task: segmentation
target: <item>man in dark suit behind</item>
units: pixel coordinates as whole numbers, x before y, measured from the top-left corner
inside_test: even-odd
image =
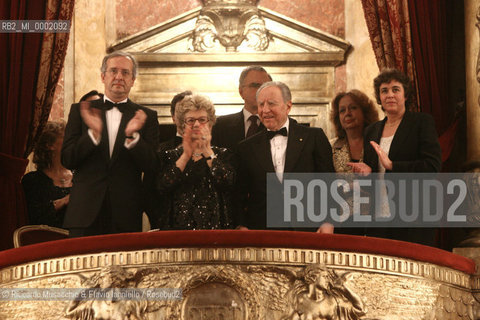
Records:
[[[103,99],[72,105],[66,129],[62,152],[62,162],[65,167],[75,171],[75,175],[69,203],[64,222],[64,227],[70,230],[70,234],[74,237],[101,234],[141,231],[144,206],[142,199],[142,173],[153,171],[156,165],[155,151],[159,143],[157,112],[136,104],[127,98],[135,81],[137,72],[137,63],[132,55],[121,52],[115,52],[104,57],[101,69],[101,79],[105,86],[105,95]]]
[[[178,146],[182,144],[182,136],[179,132],[176,128],[176,133],[175,137],[159,144],[158,152],[161,152],[177,148]],[[182,92],[175,95],[172,99],[170,109],[172,120],[176,127],[177,128],[178,128],[177,121],[175,117],[175,112],[176,104],[181,101],[182,101],[184,97],[188,95],[192,95],[192,91],[188,90]]]
[[[239,80],[239,93],[244,101],[244,106],[241,112],[219,117],[216,122],[212,130],[212,144],[218,147],[222,147],[234,150],[240,141],[264,129],[258,117],[256,94],[258,88],[265,82],[272,81],[271,77],[263,67],[259,66],[249,66],[242,71]]]
[[[279,187],[283,180],[283,173],[322,172],[334,172],[331,147],[326,136],[321,128],[317,128],[302,126],[288,116],[292,106],[291,94],[288,86],[281,82],[266,82],[257,90],[258,114],[267,131],[260,132],[238,144],[238,152],[240,160],[240,188],[243,192],[242,207],[244,211],[239,212],[237,219],[238,223],[251,229],[266,229],[267,199],[267,173],[271,172],[276,174]]]

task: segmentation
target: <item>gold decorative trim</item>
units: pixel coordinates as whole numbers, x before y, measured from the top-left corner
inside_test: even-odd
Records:
[[[0,287],[7,285],[12,282],[31,280],[40,277],[57,275],[75,272],[94,271],[109,266],[116,265],[126,267],[133,267],[155,265],[172,265],[216,263],[229,264],[272,264],[290,266],[303,266],[311,264],[322,264],[330,268],[347,269],[366,272],[413,277],[429,279],[451,285],[469,289],[473,287],[480,290],[480,278],[471,279],[468,274],[452,269],[418,261],[388,256],[360,253],[319,250],[273,248],[175,248],[173,249],[158,249],[118,252],[110,252],[72,256],[38,261],[6,268],[0,270]]]
[[[0,319],[63,319],[89,320],[94,319],[222,319],[231,320],[264,319],[337,319],[341,320],[368,319],[386,320],[401,319],[450,319],[473,320],[480,309],[474,297],[478,294],[479,280],[459,271],[429,263],[381,255],[327,250],[246,247],[242,248],[182,248],[96,253],[38,261],[0,270],[2,295],[18,289],[41,289],[82,288],[83,297],[91,297],[90,293],[96,293],[99,297],[122,290],[138,289],[143,299],[118,299],[113,296],[93,300],[73,299],[48,301],[38,300],[24,301],[20,298],[0,301]],[[176,290],[178,299],[145,299],[151,291]]]
[[[476,79],[479,84],[480,82],[480,49],[478,53],[477,53],[476,72]],[[479,30],[479,39],[480,37],[480,7],[478,7],[476,15],[476,21],[475,25]],[[477,106],[479,106],[480,104],[480,94],[477,101]]]
[[[68,238],[69,232],[68,230],[60,228],[48,226],[49,225],[25,225],[15,230],[13,235],[13,239],[14,247],[17,248],[26,245],[22,242],[22,238],[25,233],[34,232],[43,232],[48,233],[55,236],[59,239]],[[28,245],[32,243],[27,243]],[[52,240],[50,237],[50,241]]]
[[[479,82],[480,84],[480,49],[477,55],[476,72],[476,76],[477,82]],[[479,39],[480,37],[480,7],[478,7],[476,17],[476,21],[475,25],[479,30]],[[480,99],[480,97],[478,98]],[[480,104],[480,100],[479,101]]]

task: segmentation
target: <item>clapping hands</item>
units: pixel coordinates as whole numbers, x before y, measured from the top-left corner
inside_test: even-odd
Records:
[[[127,124],[125,130],[125,134],[128,138],[128,136],[132,136],[134,132],[138,132],[144,125],[146,121],[147,117],[146,113],[142,110],[141,109],[137,110],[134,116]]]
[[[91,107],[91,103],[88,101],[81,101],[80,104],[80,114],[84,122],[91,131],[97,141],[100,137],[102,132],[103,126],[103,122],[101,116],[101,110],[96,108]]]

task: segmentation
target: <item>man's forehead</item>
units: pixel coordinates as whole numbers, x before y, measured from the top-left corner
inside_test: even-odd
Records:
[[[263,101],[278,102],[282,102],[284,101],[280,98],[282,97],[277,97],[269,95],[267,96],[259,96],[258,99],[259,101]]]
[[[281,89],[276,86],[269,86],[264,88],[258,93],[258,97],[264,97],[270,98],[274,96],[279,97],[281,97]]]
[[[245,78],[246,81],[254,81],[258,79],[259,78],[268,78],[267,73],[263,71],[256,70],[252,70],[250,71],[249,71]]]
[[[261,97],[259,96],[257,100],[257,103],[262,104],[266,102],[270,104],[285,104],[285,102],[283,100],[282,96],[275,96],[277,97],[271,96],[267,96]]]
[[[127,64],[131,67],[133,68],[133,62],[128,57],[120,56],[115,56],[117,57],[112,57],[107,60],[107,65],[120,64]]]

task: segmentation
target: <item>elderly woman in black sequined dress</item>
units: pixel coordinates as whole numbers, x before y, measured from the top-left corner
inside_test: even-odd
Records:
[[[164,152],[160,156],[162,169],[157,178],[157,189],[170,199],[167,217],[161,217],[163,228],[172,229],[225,229],[233,227],[233,221],[232,191],[235,181],[235,172],[232,153],[226,149],[211,146],[211,131],[216,119],[213,103],[206,97],[201,95],[189,95],[176,105],[175,114],[180,131],[183,136],[183,143],[178,148]]]

